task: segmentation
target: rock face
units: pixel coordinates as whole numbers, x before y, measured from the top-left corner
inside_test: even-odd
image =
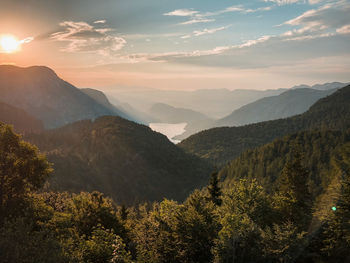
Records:
[[[38,132],[43,130],[43,123],[39,120],[26,112],[25,111],[12,106],[5,103],[0,102],[0,122],[13,125],[16,132],[20,133],[33,132]]]
[[[0,101],[6,103],[24,110],[31,115],[43,121],[45,128],[54,128],[83,119],[93,119],[105,115],[119,115],[125,117],[124,113],[117,110],[113,111],[84,93],[80,90],[57,76],[54,71],[46,67],[37,66],[25,68],[7,65],[2,65],[0,68],[0,92],[1,94]]]

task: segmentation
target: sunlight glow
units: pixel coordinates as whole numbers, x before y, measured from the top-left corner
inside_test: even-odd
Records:
[[[19,51],[21,42],[17,40],[14,36],[9,35],[5,35],[0,37],[0,46],[2,51],[6,53],[12,53],[18,51]]]

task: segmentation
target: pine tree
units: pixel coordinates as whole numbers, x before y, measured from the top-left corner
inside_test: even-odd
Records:
[[[120,209],[120,218],[124,221],[126,221],[128,216],[128,212],[126,206],[123,204]]]
[[[288,200],[285,212],[287,218],[285,219],[290,220],[300,227],[298,228],[304,230],[307,229],[311,219],[312,198],[308,186],[309,177],[309,173],[303,164],[303,156],[300,148],[297,146],[293,149],[291,158],[286,164],[282,172],[281,180],[280,189],[281,194]]]
[[[222,202],[221,196],[222,194],[221,189],[219,185],[218,174],[218,172],[215,172],[211,174],[208,190],[210,195],[209,199],[215,204],[218,206],[221,206]]]
[[[345,145],[335,161],[336,168],[339,172],[340,182],[339,194],[334,206],[332,208],[326,221],[326,225],[324,233],[325,234],[323,251],[329,256],[330,261],[335,262],[350,262],[350,257],[348,252],[350,249],[350,145],[349,143]]]

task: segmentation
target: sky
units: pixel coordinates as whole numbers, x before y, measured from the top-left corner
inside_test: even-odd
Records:
[[[312,84],[338,81],[350,83],[350,0],[150,0],[0,0],[0,40],[2,35],[13,35],[21,46],[16,52],[7,53],[0,48],[0,64],[14,64],[20,66],[45,65],[53,69],[64,79],[79,87],[90,87],[108,90],[146,88],[187,90],[220,88],[235,89],[265,89],[286,88],[301,84]]]

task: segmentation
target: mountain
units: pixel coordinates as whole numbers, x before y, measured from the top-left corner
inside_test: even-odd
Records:
[[[237,109],[230,115],[215,122],[213,127],[232,126],[240,126],[265,121],[289,117],[303,113],[309,109],[316,101],[333,93],[337,89],[325,90],[316,90],[308,88],[299,88],[290,90],[289,90],[277,96],[268,97],[261,99]]]
[[[327,90],[332,90],[345,87],[345,86],[349,85],[349,83],[331,82],[332,83],[316,84],[312,86],[302,84],[297,86],[292,87],[292,89],[309,88],[313,89],[326,91]]]
[[[350,130],[344,131],[333,131],[325,130],[323,131],[304,131],[277,139],[270,143],[251,150],[246,151],[223,168],[219,173],[224,187],[230,188],[235,181],[244,178],[251,179],[255,178],[263,185],[265,189],[274,190],[278,189],[279,178],[284,167],[291,155],[293,150],[297,148],[303,153],[303,161],[305,165],[310,173],[310,189],[314,197],[318,196],[332,180],[333,171],[332,170],[332,156],[344,145],[350,142]]]
[[[131,114],[125,110],[122,106],[118,106],[118,107],[111,103],[106,95],[101,91],[95,89],[89,88],[82,88],[81,91],[93,99],[100,104],[104,106],[111,111],[115,115],[122,117],[129,120],[138,122],[139,121],[137,117],[132,114]]]
[[[297,116],[238,127],[227,127],[215,128],[204,131],[194,135],[183,141],[178,145],[188,152],[207,159],[219,166],[223,165],[228,161],[233,159],[246,150],[254,148],[270,142],[277,138],[300,131],[314,129],[344,130],[350,128],[350,85],[349,85],[322,99],[317,102],[306,112]]]
[[[4,103],[0,102],[0,122],[13,125],[14,126],[14,130],[19,133],[32,132],[36,132],[41,131],[45,128],[43,128],[43,123],[39,120],[26,112],[25,111]]]
[[[182,200],[193,190],[206,184],[212,168],[207,162],[188,154],[170,142],[164,135],[154,132],[148,127],[118,117],[106,116],[98,118],[94,121],[88,120],[77,122],[57,129],[45,131],[39,134],[30,134],[25,138],[38,146],[41,151],[45,152],[50,162],[54,164],[54,175],[50,181],[52,189],[56,190],[77,192],[98,190],[110,196],[117,202],[131,204],[135,202],[160,200],[164,197],[178,200]]]
[[[0,65],[0,92],[1,94],[0,101],[22,109],[31,115],[43,121],[45,128],[53,128],[84,119],[93,119],[99,116],[108,115],[114,115],[125,116],[125,114],[118,110],[114,111],[103,105],[84,93],[80,90],[57,76],[54,71],[46,67],[38,66],[23,68],[10,65]]]
[[[108,99],[104,93],[98,90],[89,88],[84,88],[80,90],[87,95],[92,98],[100,104],[113,111],[118,111],[118,109],[110,103]]]
[[[136,122],[147,125],[150,123],[158,122],[160,121],[154,118],[154,117],[150,115],[145,112],[138,110],[130,105],[129,103],[123,102],[122,102],[114,96],[112,95],[108,95],[108,99],[112,102],[111,103],[120,109],[127,114],[131,116],[135,119]]]
[[[208,127],[215,121],[204,114],[188,109],[180,108],[173,107],[169,105],[161,103],[157,103],[152,106],[149,112],[151,116],[161,121],[158,122],[177,124],[175,123],[187,123],[187,126],[185,128],[185,133],[180,136],[177,136],[180,140],[188,137],[191,135]]]
[[[287,90],[285,89],[271,90],[242,90],[238,89],[234,90],[222,89],[207,89],[191,91],[171,90],[157,90],[151,89],[134,91],[136,90],[122,90],[118,91],[118,87],[107,92],[108,97],[114,96],[122,101],[126,101],[133,107],[142,112],[147,112],[154,104],[159,103],[167,104],[177,108],[190,109],[194,111],[200,112],[213,119],[221,118],[229,114],[235,109],[264,97],[278,95]]]

